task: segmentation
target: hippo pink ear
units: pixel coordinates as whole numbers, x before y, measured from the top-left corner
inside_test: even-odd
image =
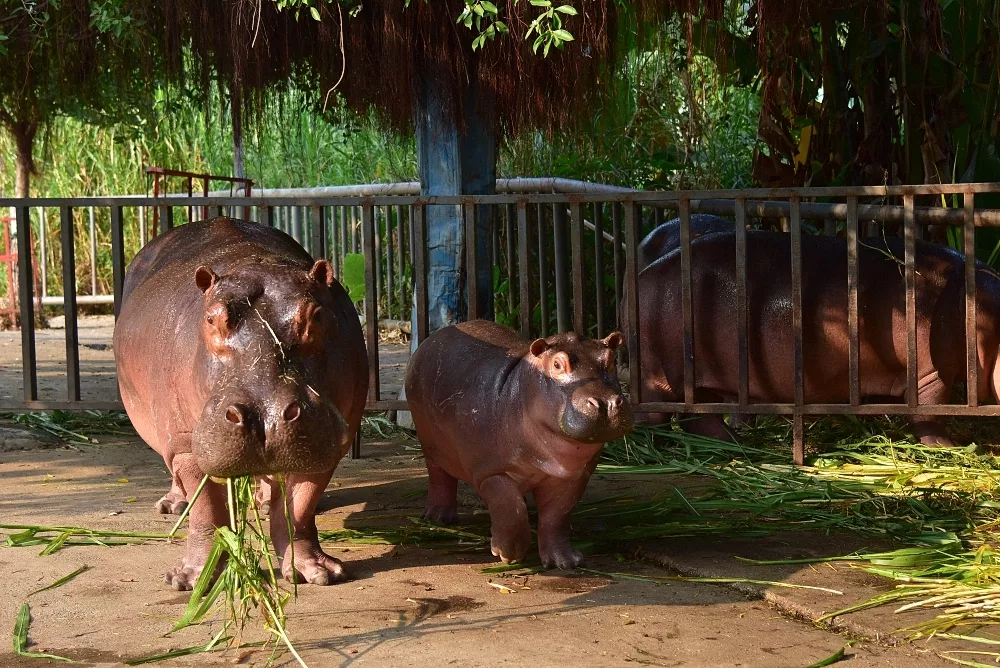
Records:
[[[334,273],[332,268],[328,261],[322,259],[315,262],[310,272],[310,277],[316,282],[324,285],[331,286],[335,280]]]
[[[198,288],[204,293],[208,291],[214,284],[218,277],[210,268],[204,266],[200,266],[196,269],[195,276],[195,282]]]
[[[613,350],[623,345],[624,343],[624,339],[621,333],[617,332],[613,332],[603,339],[602,342],[608,347]]]
[[[545,339],[540,338],[533,341],[530,345],[529,349],[531,354],[535,356],[539,356],[547,350],[549,346]]]

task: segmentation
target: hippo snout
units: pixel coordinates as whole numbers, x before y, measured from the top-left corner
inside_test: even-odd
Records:
[[[221,396],[209,401],[193,434],[192,451],[202,471],[216,477],[286,473],[313,473],[333,469],[339,459],[348,428],[343,418],[335,407],[324,402],[303,397],[287,397],[278,393],[264,401],[256,402],[242,396]]]
[[[617,439],[630,431],[633,426],[633,417],[630,405],[618,391],[585,392],[576,391],[565,409],[561,422],[562,431],[568,436],[582,442],[599,443]]]

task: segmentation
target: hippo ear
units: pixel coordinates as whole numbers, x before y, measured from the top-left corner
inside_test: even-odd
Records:
[[[533,341],[530,345],[529,349],[531,354],[535,356],[539,356],[548,349],[549,346],[545,339],[540,338]]]
[[[328,261],[322,259],[315,262],[310,271],[310,277],[318,283],[330,286],[334,283],[335,279],[334,273],[332,268]]]
[[[623,345],[624,343],[624,339],[621,333],[617,332],[613,332],[603,339],[602,342],[608,347],[613,350]]]
[[[195,276],[195,282],[198,288],[204,293],[208,291],[214,284],[218,277],[211,269],[205,266],[200,266],[196,269]]]

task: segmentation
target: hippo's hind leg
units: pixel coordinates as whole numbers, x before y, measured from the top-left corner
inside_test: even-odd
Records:
[[[457,492],[458,480],[430,459],[426,458],[426,463],[429,476],[429,486],[424,515],[424,519],[444,524],[455,524],[458,519],[457,506]]]
[[[678,414],[681,428],[686,432],[726,442],[735,442],[735,438],[724,420],[723,415],[719,414]],[[716,394],[696,389],[694,398],[696,402],[719,402],[723,399]]]
[[[504,473],[487,478],[479,484],[478,490],[487,505],[491,520],[491,550],[493,555],[499,557],[504,563],[519,562],[523,560],[531,545],[531,533],[526,504],[523,495],[514,481]]]
[[[918,439],[921,444],[930,446],[953,447],[957,444],[950,437],[941,418],[934,416],[911,416],[911,427],[914,437]],[[948,403],[951,395],[951,384],[943,381],[935,369],[930,374],[918,379],[918,405]]]
[[[538,513],[538,546],[540,559],[544,566],[562,569],[571,569],[583,563],[583,554],[572,548],[570,541],[570,514],[583,494],[590,476],[598,461],[597,456],[588,465],[585,471],[578,478],[570,480],[551,478],[544,480],[533,492]]]
[[[158,500],[155,506],[156,510],[161,514],[168,514],[181,515],[187,507],[188,503],[185,490],[176,472],[172,472],[172,481],[170,491]]]
[[[227,525],[228,519],[224,486],[209,480],[198,497],[194,502],[189,515],[189,525],[186,554],[179,564],[166,573],[165,581],[177,590],[191,590],[201,574],[212,546],[217,526]],[[184,489],[196,490],[204,475],[190,453],[181,453],[174,457],[171,464],[175,475]],[[217,570],[221,570],[221,562]]]
[[[290,582],[304,582],[320,585],[328,585],[346,579],[341,562],[324,553],[319,543],[318,532],[315,521],[316,507],[332,476],[333,470],[317,474],[293,474],[287,476],[284,486],[291,517],[292,532],[292,542],[289,541],[289,525],[286,520],[285,501],[279,485],[271,485],[272,493],[270,507],[270,534],[277,554],[282,555],[281,568],[283,576]]]

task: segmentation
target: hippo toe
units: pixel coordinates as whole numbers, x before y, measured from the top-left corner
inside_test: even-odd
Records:
[[[184,512],[188,505],[187,500],[182,496],[171,491],[158,500],[155,506],[158,513],[166,515],[167,514],[180,515]]]
[[[327,555],[317,548],[310,547],[303,549],[302,545],[297,545],[294,554],[286,553],[286,558],[282,560],[282,573],[286,580],[292,583],[306,583],[320,585],[328,585],[346,580],[341,561]]]
[[[554,568],[568,570],[574,569],[584,563],[584,558],[582,553],[567,546],[559,548],[540,549],[540,556],[542,565],[548,568]]]

